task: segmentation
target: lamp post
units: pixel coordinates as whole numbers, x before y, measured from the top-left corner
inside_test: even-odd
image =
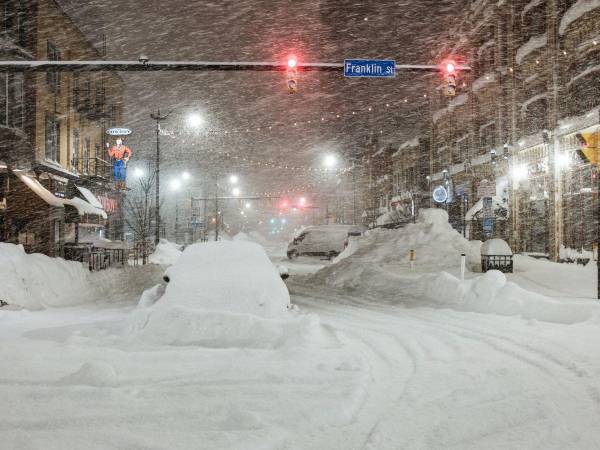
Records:
[[[174,110],[172,110],[166,114],[162,114],[159,107],[155,113],[151,113],[150,116],[156,123],[156,145],[155,168],[155,244],[158,244],[160,237],[160,163],[161,159],[160,146],[160,123],[166,121],[168,117],[172,114]],[[198,114],[194,113],[188,117],[188,124],[193,127],[200,127],[204,122],[203,118]]]

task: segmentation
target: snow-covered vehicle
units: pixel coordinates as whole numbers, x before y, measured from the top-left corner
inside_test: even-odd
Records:
[[[290,259],[303,255],[310,256],[325,256],[332,258],[336,256],[343,251],[348,242],[348,237],[361,233],[360,228],[352,225],[324,225],[307,227],[288,244],[287,255]]]
[[[213,311],[222,311],[241,314],[251,314],[267,317],[276,317],[289,306],[290,300],[288,291],[280,276],[278,269],[274,266],[261,246],[250,242],[221,241],[202,244],[194,244],[185,249],[175,264],[169,267],[164,274],[164,279],[168,284],[164,295],[158,303],[170,303]]]

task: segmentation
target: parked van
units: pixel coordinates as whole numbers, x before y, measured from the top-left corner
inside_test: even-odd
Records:
[[[310,226],[305,229],[292,240],[288,245],[287,256],[291,259],[302,255],[311,256],[325,256],[332,258],[336,256],[343,251],[348,241],[348,236],[353,236],[361,233],[360,227],[350,225],[323,225],[321,226]]]

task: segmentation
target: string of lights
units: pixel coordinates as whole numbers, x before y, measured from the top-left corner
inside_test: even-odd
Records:
[[[288,129],[293,128],[312,126],[319,126],[325,124],[329,124],[338,122],[343,119],[355,118],[364,114],[366,115],[382,111],[388,111],[393,106],[389,102],[380,107],[368,106],[362,109],[357,110],[333,112],[328,112],[312,119],[301,121],[300,120],[289,123],[285,122],[275,122],[267,124],[257,125],[247,125],[236,128],[224,129],[210,129],[193,132],[195,134],[202,134],[208,136],[212,136],[216,135],[227,136],[251,133],[263,133],[284,128]],[[177,136],[188,135],[188,133],[179,132],[177,133],[172,129],[162,129],[161,134],[165,136]],[[401,103],[409,103],[408,98],[405,98]]]
[[[305,194],[310,191],[318,185],[315,183],[310,183],[298,186],[288,189],[273,191],[257,192],[250,194],[250,196],[263,197],[277,196],[293,194]]]
[[[325,174],[327,173],[336,174],[343,174],[352,170],[352,167],[333,168],[304,166],[297,166],[266,161],[257,160],[244,156],[237,155],[227,151],[222,151],[214,149],[208,149],[205,151],[230,159],[242,162],[250,166],[261,168],[268,168],[301,172]]]

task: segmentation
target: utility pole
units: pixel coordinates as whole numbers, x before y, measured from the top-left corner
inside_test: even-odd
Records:
[[[156,246],[160,240],[160,122],[167,119],[168,115],[161,115],[159,107],[156,114],[151,113],[151,118],[156,121],[156,149],[155,172],[155,242]]]

